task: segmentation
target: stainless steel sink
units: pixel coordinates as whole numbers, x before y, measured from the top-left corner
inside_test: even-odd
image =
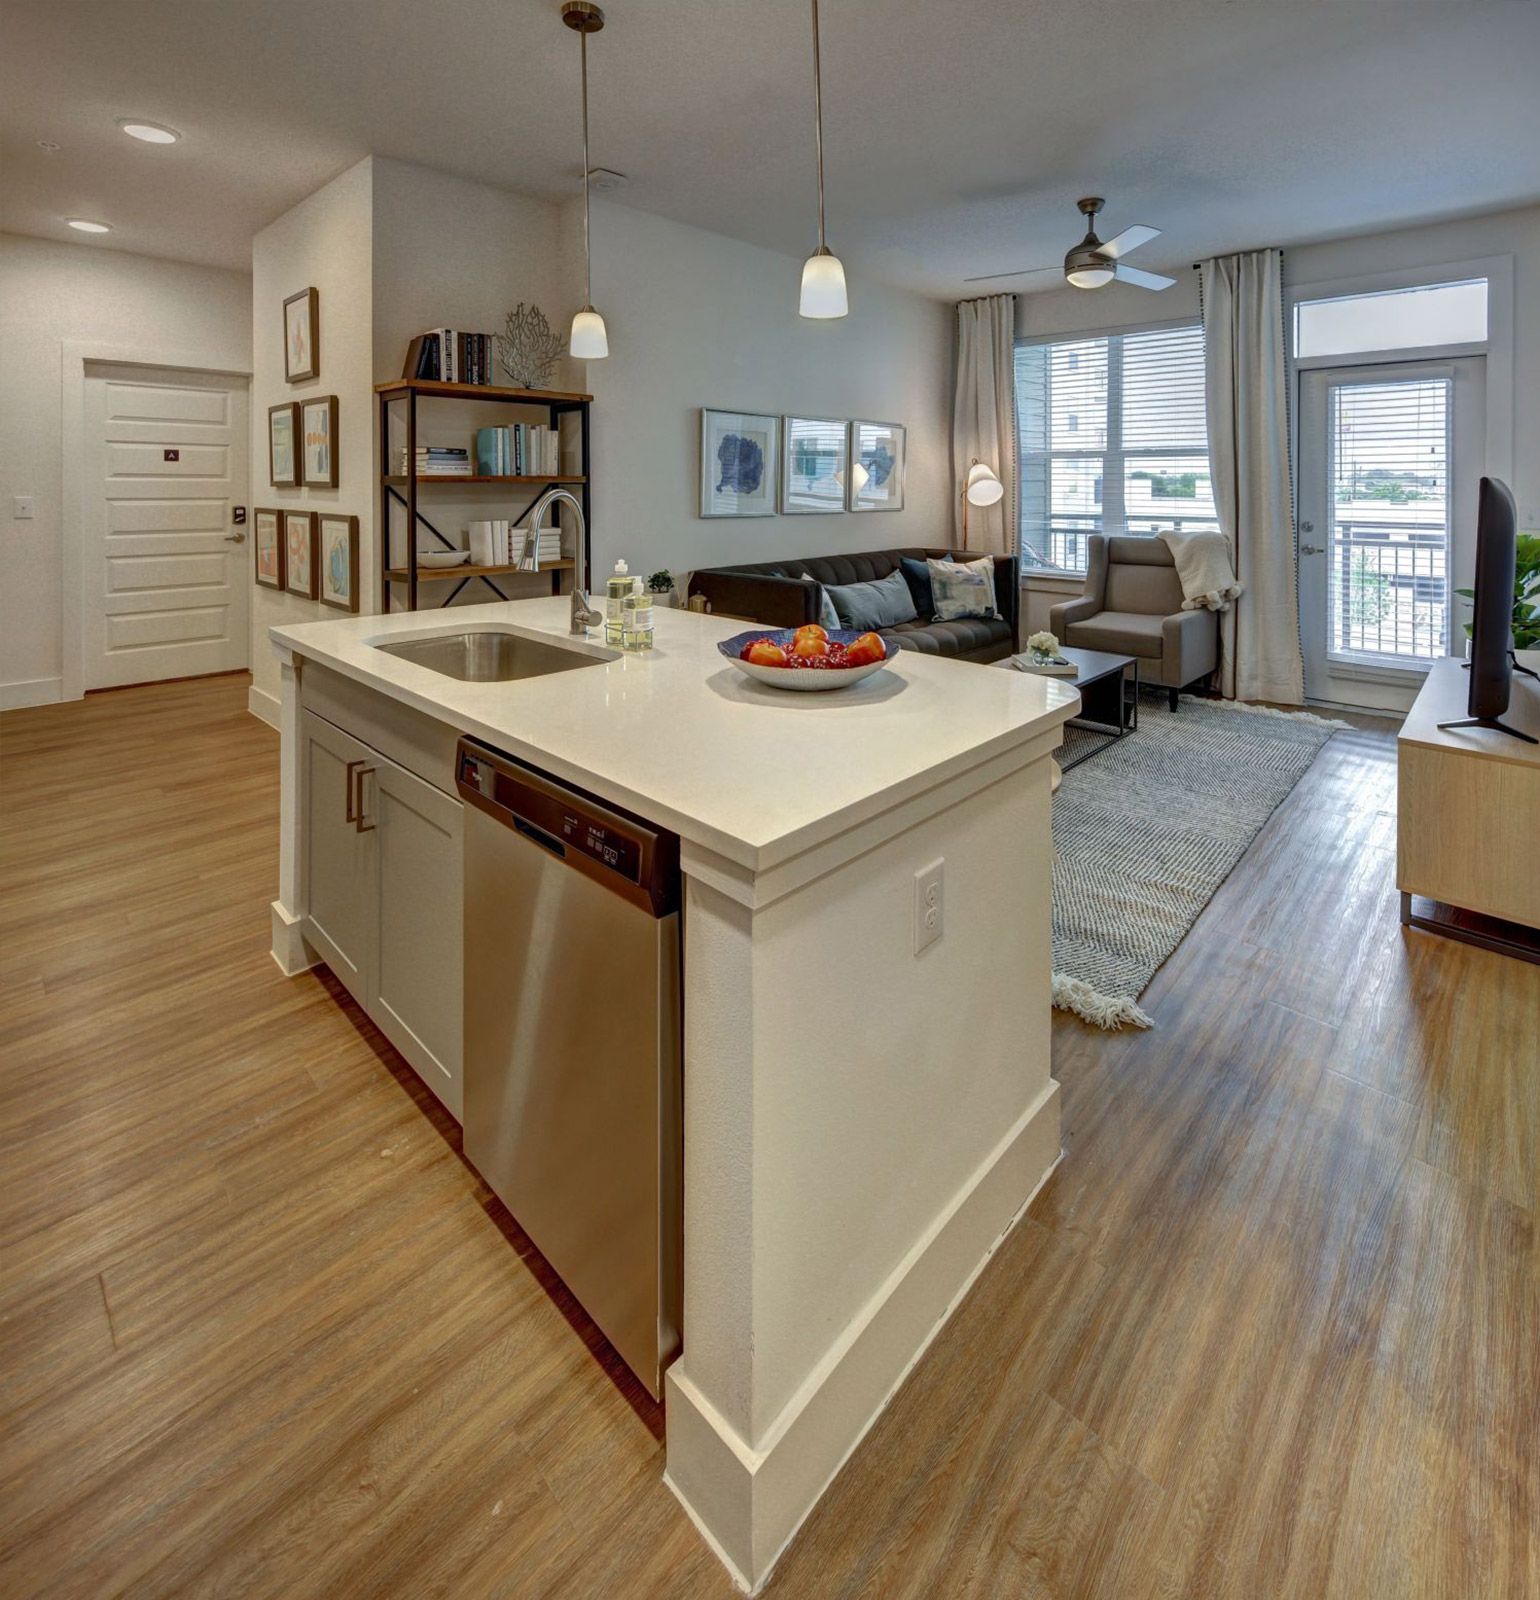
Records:
[[[472,682],[502,682],[538,677],[600,664],[606,658],[500,631],[477,630],[423,639],[411,639],[377,646],[381,651],[460,680]]]

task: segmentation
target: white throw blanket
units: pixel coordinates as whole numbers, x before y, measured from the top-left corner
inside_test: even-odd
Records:
[[[1202,530],[1187,531],[1167,530],[1159,534],[1171,551],[1185,595],[1182,610],[1229,610],[1229,602],[1244,593],[1244,586],[1237,582],[1228,541],[1221,532]]]

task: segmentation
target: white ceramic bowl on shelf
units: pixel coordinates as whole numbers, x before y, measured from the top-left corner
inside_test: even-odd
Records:
[[[467,563],[470,556],[469,550],[447,550],[425,551],[420,550],[417,555],[417,563],[420,568],[437,569],[451,568]]]

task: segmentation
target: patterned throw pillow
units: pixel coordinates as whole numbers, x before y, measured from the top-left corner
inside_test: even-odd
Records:
[[[931,559],[927,561],[935,605],[935,617],[938,622],[970,617],[992,618],[998,615],[995,603],[993,558],[986,557],[976,561],[964,563]]]
[[[832,631],[839,630],[842,626],[836,607],[826,587],[822,592],[819,622],[826,630]]]

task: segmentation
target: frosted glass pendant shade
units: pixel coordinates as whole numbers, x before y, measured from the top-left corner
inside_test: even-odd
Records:
[[[1116,275],[1111,267],[1091,266],[1067,271],[1067,281],[1073,286],[1084,289],[1094,289],[1110,283]]]
[[[975,462],[969,470],[965,487],[966,497],[971,504],[982,507],[998,503],[1004,496],[1004,487],[992,468],[981,462]]]
[[[806,260],[803,269],[799,310],[803,318],[824,319],[842,318],[848,314],[848,300],[844,270],[839,258],[822,248]]]
[[[569,349],[572,358],[583,360],[603,359],[608,356],[607,331],[602,316],[589,305],[576,313],[571,326]]]

